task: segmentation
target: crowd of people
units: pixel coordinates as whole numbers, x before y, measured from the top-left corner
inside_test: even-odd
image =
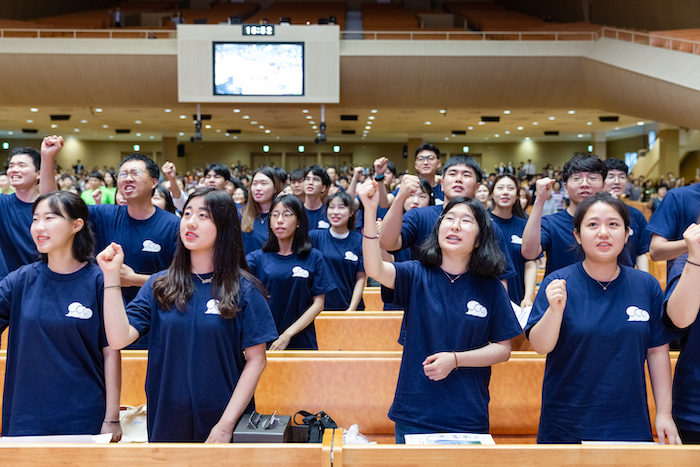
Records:
[[[443,160],[437,146],[424,143],[415,150],[413,173],[400,173],[389,159],[380,156],[370,168],[305,167],[288,173],[279,167],[248,168],[214,163],[179,176],[172,161],[159,166],[142,154],[129,155],[116,167],[86,171],[80,162],[65,174],[54,164],[64,140],[56,135],[43,140],[41,150],[17,147],[10,152],[7,174],[9,193],[1,197],[0,328],[10,327],[2,419],[2,436],[110,433],[119,440],[120,348],[149,349],[147,394],[149,441],[230,442],[237,419],[252,409],[252,396],[265,366],[265,350],[317,349],[314,320],[322,310],[363,310],[362,293],[366,284],[381,285],[385,309],[405,310],[399,341],[404,349],[394,402],[388,415],[395,423],[396,443],[403,443],[406,434],[445,432],[487,433],[490,366],[509,359],[512,339],[525,333],[535,351],[547,355],[538,443],[578,443],[582,441],[652,441],[644,371],[647,364],[656,407],[655,429],[661,443],[700,442],[700,413],[697,315],[700,299],[696,285],[700,266],[700,183],[682,186],[671,175],[649,197],[651,220],[625,202],[635,182],[623,160],[579,153],[560,169],[548,166],[538,175],[529,159],[517,168],[503,164],[489,175],[466,153]],[[649,271],[647,252],[656,260],[669,260],[670,270],[666,294]],[[668,343],[681,341],[681,354],[673,383]],[[522,328],[512,310],[532,307],[526,327]],[[536,296],[538,262],[545,262],[545,277]]]

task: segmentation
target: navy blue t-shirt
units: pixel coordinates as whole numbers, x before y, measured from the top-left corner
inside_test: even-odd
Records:
[[[261,250],[256,250],[246,256],[251,273],[261,281],[270,295],[269,304],[279,334],[281,334],[295,322],[313,303],[313,297],[326,294],[337,288],[320,251],[313,249],[308,255],[301,257],[295,254],[285,256],[270,252],[266,253]],[[314,324],[313,322],[291,339],[287,349],[318,350]]]
[[[647,221],[643,214],[637,209],[631,206],[627,206],[630,218],[630,228],[628,241],[620,256],[619,264],[624,264],[632,267],[636,264],[636,260],[638,256],[646,254],[649,250],[650,238],[651,234],[647,229]]]
[[[305,208],[308,220],[309,230],[326,229],[330,228],[330,224],[327,217],[327,209],[325,204],[323,204],[320,209],[312,210]]]
[[[173,308],[166,311],[160,307],[153,293],[153,280],[168,273],[164,270],[150,278],[127,308],[128,321],[143,336],[149,334],[149,348],[146,390],[148,409],[149,442],[167,442],[204,441],[225,410],[245,365],[243,350],[278,338],[267,302],[259,289],[244,277],[239,279],[238,312],[233,319],[223,319],[219,313],[218,302],[213,296],[211,283],[204,283],[193,274],[194,292],[183,311]],[[200,275],[205,280],[211,278],[212,274]],[[255,408],[251,400],[247,413]]]
[[[554,214],[543,216],[541,224],[541,245],[547,259],[545,276],[559,269],[584,260],[583,250],[578,244],[574,236],[574,219],[565,209]],[[630,252],[636,253],[638,246],[631,246],[629,251],[626,246],[618,258],[618,264],[633,267],[636,263],[636,255],[632,257]],[[630,236],[628,243],[637,241]]]
[[[122,246],[125,256],[124,262],[139,274],[153,274],[170,267],[176,249],[179,233],[180,220],[176,215],[158,208],[152,216],[145,220],[134,219],[129,216],[127,206],[107,205],[89,206],[90,219],[96,236],[95,252],[99,253],[111,243],[115,242]],[[139,287],[122,288],[125,301],[129,303],[139,291]]]
[[[268,221],[269,213],[265,213],[253,222],[253,230],[250,232],[242,232],[242,239],[245,253],[248,254],[258,249],[261,249],[268,239],[269,230],[268,229]],[[239,214],[239,221],[241,217]]]
[[[516,272],[516,276],[508,278],[508,292],[510,299],[518,305],[520,305],[524,297],[525,288],[524,281],[524,274],[526,259],[521,255],[522,240],[522,236],[527,220],[513,215],[510,219],[503,219],[491,213],[491,218],[495,225],[499,226],[509,246],[513,266]]]
[[[684,430],[700,432],[700,323],[697,319],[688,327],[679,331],[672,323],[664,311],[664,324],[670,329],[676,331],[680,341],[681,351],[675,369],[673,385],[673,417],[678,427]],[[678,283],[687,260],[687,254],[684,254],[675,261],[668,277],[668,285],[665,293],[664,310]]]
[[[395,397],[388,417],[396,422],[446,432],[489,433],[488,403],[490,398],[488,388],[492,368],[461,368],[452,372],[442,381],[432,381],[425,375],[422,363],[427,357],[439,352],[465,351],[481,348],[490,343],[508,340],[523,333],[511,308],[506,291],[498,279],[465,273],[452,284],[440,268],[426,268],[417,261],[393,263],[396,270],[395,290],[396,300],[405,310],[405,343]]]
[[[340,239],[333,237],[330,229],[310,231],[310,235],[313,246],[322,253],[337,288],[328,292],[325,297],[324,310],[335,311],[345,311],[349,307],[357,280],[357,272],[364,272],[362,256],[362,234],[352,229],[346,238]],[[364,310],[362,299],[356,310]]]
[[[656,279],[648,273],[620,265],[620,275],[605,289],[585,272],[581,262],[557,270],[545,278],[538,293],[526,327],[528,335],[531,329],[542,317],[549,306],[545,290],[554,279],[566,279],[567,300],[558,341],[555,347],[547,356],[543,386],[541,415],[537,443],[579,443],[583,441],[652,441],[652,434],[646,394],[645,363],[648,349],[668,343],[674,337],[661,323],[663,293]]]
[[[401,235],[402,241],[402,249],[411,248],[415,259],[415,252],[430,234],[443,211],[444,206],[440,205],[436,205],[412,209],[403,215],[403,219]],[[513,261],[510,254],[510,249],[500,228],[497,224],[492,224],[499,246],[505,257],[506,261],[506,271],[498,278],[507,279],[516,276],[516,271],[513,265]]]
[[[52,272],[45,263],[35,262],[10,273],[0,284],[0,332],[10,326],[2,410],[2,436],[15,436],[99,434],[104,420],[106,404],[103,349],[107,345],[103,321],[103,277],[100,269],[95,263],[89,263],[75,273],[63,275]]]
[[[0,279],[21,266],[39,260],[39,255],[30,232],[32,221],[32,214],[31,210],[33,203],[25,203],[18,199],[15,193],[0,196],[0,240],[0,249],[4,258],[5,267],[0,266]]]

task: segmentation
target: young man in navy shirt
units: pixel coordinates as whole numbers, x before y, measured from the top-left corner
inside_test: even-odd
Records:
[[[123,295],[127,303],[135,297],[140,287],[147,281],[151,274],[168,268],[173,258],[179,233],[179,218],[173,214],[155,207],[151,202],[153,192],[157,185],[160,172],[158,166],[149,158],[140,154],[132,154],[122,161],[117,172],[117,182],[118,190],[127,201],[127,206],[107,205],[90,206],[90,221],[96,236],[95,250],[97,254],[112,242],[120,244],[125,251],[125,263],[122,269],[121,283],[123,288]],[[44,139],[46,144],[42,146],[41,163],[45,170],[41,182],[41,190],[44,194],[56,189],[51,169],[54,165],[56,156],[63,144],[63,139],[58,137]]]
[[[563,176],[565,183],[565,188],[570,200],[570,205],[567,209],[542,217],[544,203],[550,197],[551,187],[556,181],[547,177],[536,181],[536,199],[531,213],[523,233],[523,241],[521,251],[523,257],[529,260],[537,258],[544,250],[547,254],[546,275],[560,268],[583,260],[583,255],[574,237],[574,214],[579,203],[586,198],[603,190],[607,172],[605,164],[597,156],[588,154],[578,154],[568,161],[563,167]]]
[[[384,217],[380,237],[380,247],[387,251],[396,251],[408,248],[418,247],[429,235],[442,213],[443,205],[430,206],[409,210],[404,217],[403,212],[404,201],[413,193],[420,189],[420,179],[413,175],[404,175],[400,188],[390,209]],[[465,154],[452,156],[443,169],[442,189],[445,203],[457,197],[473,198],[478,184],[481,180],[482,174],[479,164],[472,158]],[[505,274],[499,278],[503,280],[516,275],[510,255],[508,246],[498,226],[493,226],[500,247],[506,259],[507,267]]]
[[[317,165],[311,165],[306,170],[304,181],[304,191],[305,195],[304,204],[308,218],[309,230],[322,229],[326,229],[330,228],[330,223],[328,222],[324,200],[328,193],[328,190],[331,184],[330,178],[325,170],[321,167]]]
[[[646,229],[647,225],[647,221],[642,212],[631,206],[627,206],[630,218],[630,223],[629,238],[625,248],[621,254],[623,258],[618,262],[631,266],[635,265],[642,271],[649,272],[649,267],[648,258],[646,254],[649,250],[650,237]],[[604,190],[616,198],[624,198],[627,181],[628,167],[622,160],[615,158],[610,158],[605,160],[607,171]]]
[[[419,179],[422,178],[428,181],[433,190],[436,205],[440,205],[447,202],[442,185],[436,182],[435,177],[437,170],[441,167],[440,153],[439,149],[434,145],[429,143],[425,143],[416,148],[414,164]],[[389,185],[378,184],[380,208],[389,208],[393,203],[398,193],[399,189],[395,189],[392,193],[388,193],[388,189]],[[386,176],[386,171],[388,159],[384,158],[376,159],[374,164],[376,177],[374,178],[378,181]],[[394,177],[397,176],[394,169]]]
[[[38,196],[37,185],[40,177],[41,159],[40,153],[36,149],[25,147],[11,149],[8,162],[7,176],[15,193],[8,195],[0,196],[0,237],[4,261],[0,261],[0,279],[21,266],[38,260],[38,253],[30,233],[30,227],[32,223],[32,205]],[[48,170],[49,175],[53,180],[53,165]]]

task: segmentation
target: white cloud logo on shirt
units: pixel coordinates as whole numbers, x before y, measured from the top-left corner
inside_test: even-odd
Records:
[[[157,253],[161,251],[161,246],[151,240],[146,240],[143,242],[143,246],[142,251],[146,252],[150,252]]]
[[[634,232],[632,228],[630,226],[629,231],[629,236],[633,236],[634,234]]]
[[[435,205],[443,205],[444,203],[445,202],[441,199],[435,199]]]
[[[628,321],[649,321],[650,317],[649,312],[635,306],[631,306],[626,309],[626,313],[628,314]]]
[[[481,318],[485,318],[487,315],[487,308],[475,300],[470,300],[467,304],[467,310],[465,314],[475,316]]]
[[[326,221],[320,220],[318,222],[318,229],[328,229],[330,228],[330,224]]]
[[[307,278],[309,277],[309,271],[299,266],[295,266],[292,270],[292,277]]]
[[[514,234],[511,237],[511,243],[514,244],[522,244],[522,238]]]
[[[82,319],[86,320],[91,318],[93,316],[93,312],[90,308],[86,307],[79,302],[72,302],[68,307],[68,313],[64,316],[75,318]]]
[[[218,300],[212,299],[211,299],[206,303],[207,309],[204,314],[215,314],[220,315],[219,307],[219,303]]]
[[[347,251],[346,250],[344,259],[348,261],[357,262],[359,258],[358,257],[358,256],[351,251]]]

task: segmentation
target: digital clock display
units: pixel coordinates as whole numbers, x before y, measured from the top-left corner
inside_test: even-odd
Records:
[[[267,24],[244,24],[243,27],[243,35],[264,36],[274,36],[274,26]]]

